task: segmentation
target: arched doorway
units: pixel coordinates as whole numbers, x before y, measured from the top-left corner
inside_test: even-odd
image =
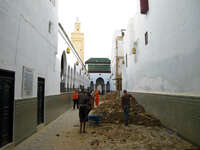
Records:
[[[96,90],[99,90],[100,94],[104,94],[105,92],[105,87],[103,77],[102,79],[101,77],[97,79],[96,82],[96,88],[95,86]]]
[[[69,91],[70,87],[70,66],[68,66],[67,81],[67,91]]]
[[[70,74],[71,72],[70,77],[71,75],[70,80],[70,91],[72,91],[73,86],[72,88],[73,84],[73,68],[71,68]]]
[[[60,79],[61,79],[60,84],[60,92],[65,92],[66,90],[65,86],[66,76],[67,64],[66,55],[64,51],[61,57],[61,66]]]
[[[93,90],[94,90],[94,84],[92,80],[90,83],[90,89]]]
[[[110,83],[111,82],[107,81],[106,88],[106,92],[110,92]]]
[[[76,87],[76,64],[74,64],[74,75],[73,88],[74,90]]]

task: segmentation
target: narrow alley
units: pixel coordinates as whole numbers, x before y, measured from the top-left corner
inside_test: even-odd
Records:
[[[199,67],[200,61],[200,21],[199,17],[200,11],[200,0],[94,0],[39,0],[0,0],[0,150],[200,150],[200,71]]]
[[[107,106],[120,100],[114,99],[109,93],[109,98],[105,96],[102,98],[101,105],[92,112],[96,112],[101,111],[102,113],[107,112],[107,116],[101,116],[108,119],[103,121],[99,125],[95,125],[90,122],[87,128],[87,134],[80,134],[79,129],[78,110],[71,109],[66,112],[59,117],[54,121],[47,126],[42,128],[36,133],[17,146],[14,150],[132,150],[130,149],[139,150],[185,150],[194,147],[192,144],[184,140],[180,137],[174,132],[161,126],[158,122],[150,123],[153,121],[146,118],[141,119],[136,121],[132,123],[128,126],[124,126],[120,121],[118,121],[121,115],[120,113],[120,109],[116,109],[111,112],[105,110],[111,108]],[[142,123],[140,122],[145,119],[147,119],[147,123]],[[139,117],[136,115],[131,117],[132,119]],[[139,109],[135,104],[133,109]],[[140,110],[134,110],[141,113],[141,107]],[[119,118],[115,118],[117,113]],[[149,114],[148,117],[152,117]],[[108,123],[103,123],[106,121]],[[139,123],[141,125],[136,125]],[[123,117],[120,118],[123,120]]]

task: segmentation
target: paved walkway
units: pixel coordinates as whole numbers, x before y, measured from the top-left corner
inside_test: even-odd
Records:
[[[56,120],[51,123],[43,128],[33,135],[18,145],[16,146],[15,150],[57,150],[60,149],[56,147],[56,140],[62,132],[66,132],[71,130],[73,127],[79,125],[78,110],[74,110],[72,109],[68,111],[67,111]]]

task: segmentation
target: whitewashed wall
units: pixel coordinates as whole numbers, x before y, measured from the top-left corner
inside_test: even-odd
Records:
[[[19,1],[15,0],[11,1],[5,0],[0,2],[0,30],[1,28],[0,37],[0,69],[10,70],[15,72],[15,99],[22,99],[22,71],[23,65],[34,70],[33,94],[31,97],[37,97],[37,78],[41,77],[45,78],[46,87],[45,92],[46,95],[53,95],[59,93],[59,73],[55,69],[55,62],[56,58],[55,53],[57,50],[57,0],[55,6],[49,1],[31,1],[23,0]],[[51,21],[53,26],[51,34],[48,31],[49,21]]]
[[[110,90],[114,87],[112,86],[113,84],[112,80],[110,80],[111,73],[90,73],[90,82],[94,81],[93,82],[93,84],[96,85],[96,81],[98,78],[102,78],[104,80],[104,84],[106,85],[108,81],[110,84]],[[105,88],[106,90],[106,87]]]
[[[124,46],[125,48],[125,53],[130,53],[134,41],[138,42],[137,46],[135,46],[137,50],[137,54],[135,55],[130,54],[128,58],[128,67],[124,74],[127,80],[123,80],[123,86],[128,88],[129,91],[136,91],[160,93],[180,94],[191,95],[199,95],[200,89],[200,71],[199,67],[200,61],[199,59],[200,55],[200,37],[199,39],[200,31],[200,22],[199,18],[200,10],[199,8],[200,4],[200,0],[194,0],[190,1],[186,0],[180,0],[176,1],[172,0],[165,1],[163,0],[159,1],[149,0],[149,11],[147,15],[141,15],[139,12],[139,0],[138,3],[138,12],[135,16],[133,21],[132,19],[129,24]],[[145,32],[149,32],[149,44],[145,47],[144,36]]]
[[[90,83],[92,80],[94,84],[96,84],[96,80],[99,78],[102,78],[104,80],[104,84],[105,84],[109,81],[110,82],[109,76],[110,78],[110,73],[90,73]]]
[[[125,64],[122,67],[122,79],[123,77],[122,84],[122,90],[129,89],[130,91],[130,87],[132,87],[133,86],[130,81],[131,81],[133,77],[131,73],[129,71],[132,67],[128,65],[130,65],[130,62],[128,61],[134,61],[134,57],[135,57],[132,53],[131,51],[134,46],[134,33],[135,35],[134,30],[134,18],[131,18],[128,23],[128,27],[127,28],[126,33],[123,40],[124,41],[123,46],[124,52],[123,57],[124,55],[124,60]],[[128,85],[129,81],[130,83],[128,87]],[[126,58],[126,54],[127,56],[127,61]]]
[[[117,46],[116,43],[116,39],[118,36],[122,36],[122,34],[121,30],[116,30],[113,36],[112,44],[111,59],[111,73],[113,74],[111,78],[112,85],[111,86],[111,90],[114,91],[116,90],[116,55],[118,54],[119,57],[124,57],[124,41],[122,40],[118,40],[117,42]],[[121,74],[122,74],[123,69],[124,65],[122,62],[124,60],[120,58],[118,65],[118,73]],[[118,51],[117,53],[115,52]]]
[[[1,28],[0,37],[0,69],[8,70],[15,72],[15,99],[21,99],[26,98],[22,94],[22,76],[23,66],[27,67],[32,69],[34,73],[33,86],[33,94],[27,98],[34,97],[37,97],[37,80],[39,76],[45,79],[45,96],[51,95],[55,95],[60,94],[60,80],[61,59],[60,55],[66,48],[65,43],[61,42],[62,44],[58,46],[58,30],[57,9],[58,1],[56,1],[55,6],[48,0],[46,1],[28,1],[24,0],[18,1],[15,0],[11,1],[5,0],[0,2],[0,30]],[[79,87],[79,84],[85,84],[85,86],[89,86],[89,81],[87,78],[79,77],[76,81],[76,87]],[[67,56],[68,64],[73,69],[74,58],[72,55],[71,57]],[[52,24],[51,33],[49,33],[49,21]],[[70,80],[72,86],[74,81],[75,80]],[[70,79],[75,77],[70,75]],[[64,47],[60,46],[64,44]]]

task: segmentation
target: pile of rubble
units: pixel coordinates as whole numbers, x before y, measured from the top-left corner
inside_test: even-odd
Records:
[[[117,97],[117,92],[113,92],[111,93],[107,93],[107,94],[102,96],[102,100],[104,101],[114,99],[118,98]]]
[[[87,134],[79,134],[79,128],[75,128],[70,131],[61,133],[59,137],[57,137],[57,145],[58,150],[64,149],[67,150],[124,150],[196,150],[198,149],[193,149],[193,145],[177,136],[175,132],[159,126],[154,126],[148,127],[131,124],[129,126],[125,126],[121,124],[104,123],[100,126],[89,126],[87,129]]]
[[[92,114],[98,114],[100,113],[102,115],[101,120],[102,123],[116,123],[114,124],[123,123],[124,121],[124,112],[123,112],[120,99],[117,99],[117,94],[115,93],[110,93],[112,94],[108,94],[101,98],[105,101],[92,111]],[[145,112],[145,109],[140,105],[139,105],[135,99],[132,99],[131,102],[131,106],[129,116],[129,123],[136,124],[136,125],[153,126],[160,126],[161,124],[159,120],[152,115]]]

